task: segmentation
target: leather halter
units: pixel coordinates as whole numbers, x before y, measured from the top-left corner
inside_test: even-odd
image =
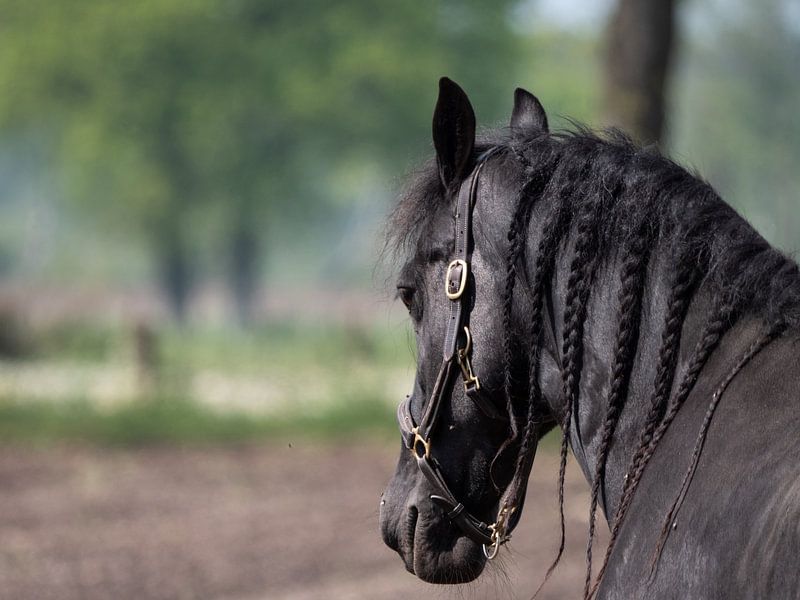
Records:
[[[466,536],[483,546],[485,555],[490,559],[495,557],[501,544],[505,543],[519,518],[534,452],[527,456],[503,495],[496,521],[492,524],[487,524],[472,514],[455,497],[448,486],[438,463],[431,453],[431,437],[436,427],[445,397],[457,365],[460,369],[466,394],[489,418],[496,420],[509,420],[482,392],[479,379],[473,372],[470,360],[472,340],[469,328],[465,324],[468,308],[465,301],[465,292],[468,284],[471,253],[472,213],[476,199],[479,176],[487,158],[491,155],[491,151],[481,157],[470,177],[461,185],[456,200],[454,256],[447,268],[444,293],[450,301],[450,305],[441,365],[432,391],[419,423],[415,422],[410,409],[411,398],[407,397],[398,407],[397,415],[403,441],[416,459],[418,467],[436,492],[429,497],[433,502],[445,510],[448,518],[463,531]]]

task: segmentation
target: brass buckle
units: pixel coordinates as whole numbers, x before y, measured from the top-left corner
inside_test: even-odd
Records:
[[[466,343],[463,349],[457,349],[456,356],[458,364],[461,370],[465,391],[469,391],[470,385],[474,385],[475,390],[480,390],[480,382],[477,376],[473,372],[469,355],[471,348],[471,334],[469,328],[465,325],[464,330],[466,337]]]
[[[468,275],[468,266],[465,260],[459,259],[455,259],[449,263],[446,274],[445,283],[445,291],[449,300],[458,300],[464,292],[466,286]],[[450,292],[450,277],[453,269],[458,266],[462,267],[458,290],[454,292]]]
[[[422,455],[426,458],[430,458],[430,442],[426,440],[419,434],[419,427],[415,427],[410,431],[415,435],[412,445],[411,449],[413,454],[418,458],[422,458]],[[424,452],[421,456],[417,451],[417,447],[418,443],[422,445]]]

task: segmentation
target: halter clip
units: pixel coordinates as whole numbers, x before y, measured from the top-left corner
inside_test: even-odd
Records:
[[[500,546],[505,543],[510,539],[510,535],[506,535],[506,520],[514,511],[515,507],[508,508],[504,507],[498,514],[497,521],[488,527],[492,530],[491,539],[491,543],[488,547],[484,543],[482,547],[484,555],[488,560],[493,560],[499,552]]]
[[[470,329],[466,326],[463,327],[466,337],[466,342],[464,348],[457,349],[456,355],[456,359],[461,370],[465,391],[470,391],[470,389],[480,390],[480,381],[474,374],[469,356],[472,343]]]

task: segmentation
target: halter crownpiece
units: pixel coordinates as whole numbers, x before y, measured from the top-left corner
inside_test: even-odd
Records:
[[[485,415],[495,420],[509,420],[482,391],[479,379],[473,371],[471,362],[472,340],[470,329],[465,323],[468,310],[465,306],[464,295],[469,279],[470,249],[472,230],[472,213],[477,195],[477,185],[482,168],[493,151],[481,155],[471,177],[460,186],[456,201],[454,257],[448,265],[445,280],[445,293],[450,302],[442,362],[429,399],[418,425],[412,416],[409,396],[399,404],[398,420],[404,443],[416,460],[418,467],[436,492],[429,497],[436,505],[445,510],[447,517],[464,532],[467,537],[482,545],[485,556],[491,560],[498,554],[500,546],[506,542],[519,517],[532,457],[526,461],[527,468],[520,474],[519,469],[503,495],[495,522],[487,524],[470,513],[452,494],[432,452],[431,436],[436,426],[442,405],[456,366],[460,368],[466,394]]]

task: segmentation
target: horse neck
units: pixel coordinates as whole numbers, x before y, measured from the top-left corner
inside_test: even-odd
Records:
[[[590,485],[594,476],[608,403],[614,356],[614,341],[620,321],[619,289],[620,265],[617,260],[599,267],[589,298],[586,318],[584,322],[579,391],[570,431],[570,443],[573,453]],[[624,479],[644,428],[652,394],[663,333],[667,299],[670,294],[672,278],[662,257],[655,253],[648,267],[639,326],[639,338],[633,362],[626,400],[614,433],[614,440],[607,458],[600,496],[601,505],[608,518],[614,514],[621,495]],[[560,423],[565,411],[562,373],[564,328],[564,302],[570,269],[569,252],[563,251],[557,260],[545,308],[544,327],[552,327],[552,333],[544,335],[540,379],[544,399]],[[701,286],[693,297],[681,330],[681,338],[676,374],[682,373],[698,338],[710,306],[709,296]]]

